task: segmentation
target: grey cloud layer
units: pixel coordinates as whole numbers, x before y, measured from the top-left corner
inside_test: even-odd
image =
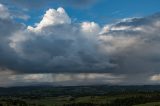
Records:
[[[107,83],[111,84],[115,84],[120,83],[123,78],[124,80],[124,76],[120,75],[119,76],[115,76],[110,74],[93,74],[95,73],[89,74],[84,73],[74,74],[69,74],[65,73],[59,74],[32,74],[14,75],[8,75],[11,73],[5,73],[3,72],[4,75],[8,76],[7,78],[2,76],[0,79],[1,86],[11,86],[15,84],[18,85],[25,85],[36,84],[40,84],[58,85],[68,86],[79,85],[84,85],[101,84]],[[10,82],[8,83],[2,83],[4,82]],[[5,81],[6,80],[8,81]]]
[[[159,78],[160,52],[159,47],[160,49],[160,37],[159,33],[160,23],[160,14],[158,13],[148,17],[140,18],[125,19],[115,24],[107,25],[102,28],[96,23],[92,22],[73,23],[63,8],[58,8],[57,10],[53,9],[49,9],[45,14],[43,18],[39,23],[34,26],[28,26],[28,29],[25,25],[17,23],[11,18],[9,16],[5,18],[0,17],[0,44],[0,64],[1,70],[10,70],[14,73],[59,73],[63,72],[68,73],[110,73],[114,75],[118,75],[123,74],[129,80],[125,80],[124,83],[140,83],[149,82]],[[9,14],[7,10],[2,10],[4,11]]]
[[[119,66],[120,67],[116,69],[116,73],[118,69],[120,73],[128,73],[132,74],[139,73],[143,74],[146,73],[151,74],[155,73],[159,73],[159,64],[160,66],[159,55],[160,51],[158,49],[160,46],[159,40],[160,38],[159,32],[160,24],[160,15],[158,14],[156,14],[151,16],[143,18],[135,18],[124,22],[120,22],[115,25],[111,26],[111,27],[108,32],[105,33],[102,38],[102,41],[104,41],[104,43],[108,43],[108,40],[103,40],[111,37],[111,41],[110,44],[116,46],[113,46],[115,50],[112,50],[116,53],[112,55],[115,56],[115,60]],[[118,46],[114,44],[119,44]],[[118,52],[118,53],[115,52],[119,51]]]

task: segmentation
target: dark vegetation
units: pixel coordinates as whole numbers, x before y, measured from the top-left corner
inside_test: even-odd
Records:
[[[2,88],[0,88],[0,106],[135,106],[139,104],[151,103],[155,102],[154,103],[153,105],[150,106],[160,106],[159,104],[155,104],[156,103],[160,103],[160,86],[149,86],[145,85],[147,86],[83,86],[63,87],[42,86],[18,87]]]

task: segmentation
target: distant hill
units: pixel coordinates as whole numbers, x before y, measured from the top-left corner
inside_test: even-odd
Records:
[[[6,88],[2,87],[0,89],[0,96],[43,96],[63,96],[67,95],[76,96],[83,96],[90,95],[88,96],[97,95],[104,95],[116,93],[123,92],[127,93],[127,92],[131,93],[140,92],[160,92],[160,85],[144,85],[124,86],[114,86],[104,85],[101,85],[97,86],[66,86],[62,87],[62,86],[57,87],[51,86],[28,86],[14,87],[10,87]]]

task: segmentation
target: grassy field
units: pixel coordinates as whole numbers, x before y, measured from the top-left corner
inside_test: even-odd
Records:
[[[99,96],[92,96],[78,97],[74,98],[76,97],[66,96],[64,97],[62,96],[58,97],[48,97],[40,99],[25,99],[17,98],[13,99],[12,97],[13,100],[17,100],[17,99],[25,101],[28,104],[34,104],[38,105],[53,106],[63,106],[65,104],[80,103],[91,103],[99,105],[100,104],[105,104],[110,102],[116,99],[118,97],[114,98],[116,97]],[[8,99],[9,98],[1,98],[0,103],[3,102],[5,102],[3,101]]]
[[[22,106],[65,106],[65,105],[70,106],[76,106],[77,103],[78,104],[86,104],[90,103],[94,105],[92,106],[104,106],[102,105],[109,106],[133,106],[131,105],[126,105],[123,103],[120,102],[129,102],[128,100],[134,101],[135,98],[140,97],[145,97],[148,95],[144,94],[120,94],[122,95],[110,96],[91,96],[77,97],[67,96],[51,97],[47,97],[39,99],[33,98],[35,99],[31,99],[27,98],[26,99],[19,97],[20,98],[14,97],[1,97],[0,102],[0,104],[7,104],[7,102],[15,104],[14,102],[18,100],[19,101],[23,101],[29,105],[22,105]],[[148,103],[137,105],[133,105],[136,106],[160,106],[160,102],[154,102],[152,103]],[[117,102],[117,100],[123,105],[116,104],[118,105],[112,105],[115,102]],[[111,105],[104,105],[106,104],[111,104]],[[21,106],[20,104],[16,106]],[[4,105],[2,106],[6,106],[8,105]],[[90,105],[86,105],[84,106],[88,106]],[[126,100],[128,101],[123,101]],[[150,94],[149,96],[151,96]],[[75,105],[73,105],[74,103]]]
[[[0,106],[160,106],[160,86],[110,86],[89,86],[85,87],[26,87],[6,88],[0,88]]]
[[[136,105],[133,106],[160,106],[160,102],[153,102],[152,103],[148,103]]]

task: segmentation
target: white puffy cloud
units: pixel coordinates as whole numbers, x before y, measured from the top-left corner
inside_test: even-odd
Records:
[[[83,33],[87,36],[89,36],[98,35],[100,31],[100,27],[97,23],[93,22],[83,22],[81,25],[81,29],[82,33]]]
[[[43,17],[43,18],[40,23],[37,24],[35,28],[34,28],[30,26],[28,28],[29,30],[34,31],[41,31],[43,27],[44,28],[50,26],[52,26],[64,24],[71,24],[71,19],[70,18],[62,7],[59,7],[57,10],[53,9],[51,9],[47,10],[44,16]]]

